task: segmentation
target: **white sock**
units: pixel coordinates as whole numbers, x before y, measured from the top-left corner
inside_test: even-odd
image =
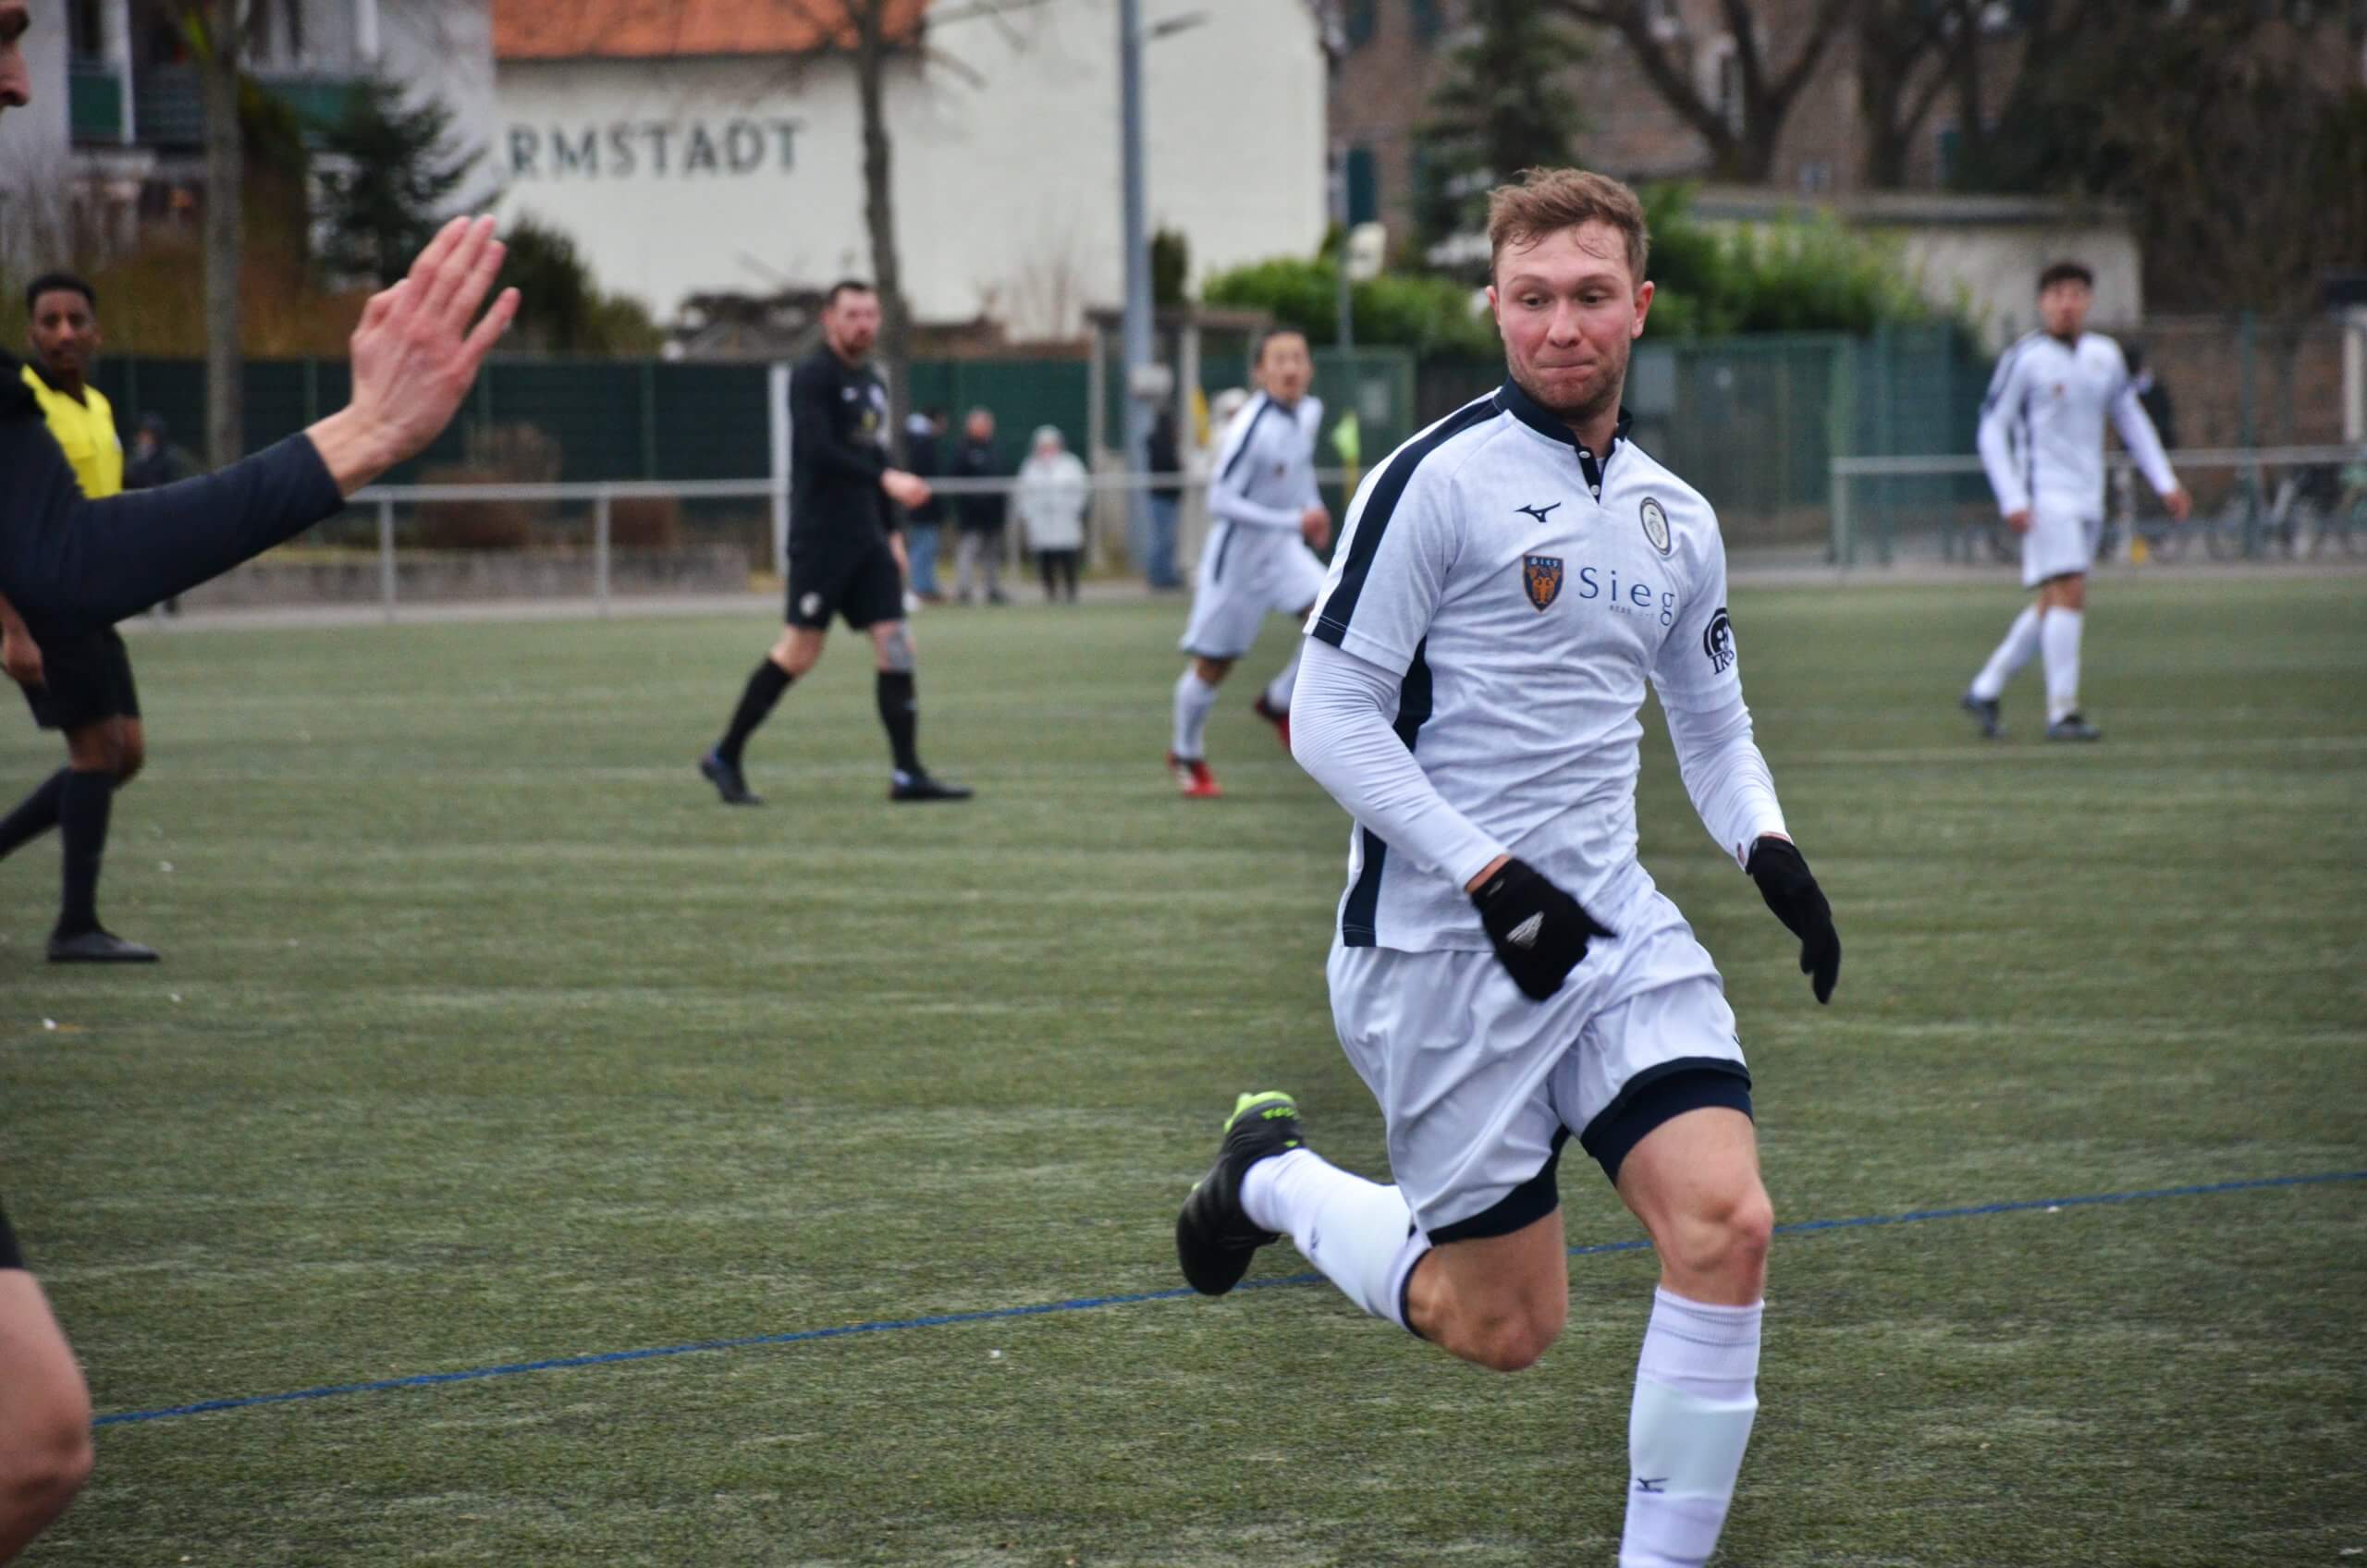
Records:
[[[2056,606],[2045,615],[2042,634],[2050,724],[2079,710],[2079,689],[2083,613]]]
[[[1300,661],[1298,654],[1295,650],[1286,666],[1269,682],[1264,693],[1267,705],[1277,712],[1288,713]]]
[[[2025,607],[1970,685],[1970,695],[1983,701],[1995,701],[2001,696],[2006,683],[2038,651],[2041,641],[2041,618],[2035,605]]]
[[[1630,1427],[1631,1479],[1618,1568],[1700,1568],[1714,1549],[1729,1507],[1757,1408],[1755,1390],[1763,1303],[1741,1307],[1696,1303],[1659,1288],[1641,1352]]]
[[[1205,728],[1217,701],[1217,688],[1203,680],[1193,667],[1187,665],[1174,690],[1172,750],[1178,758],[1197,759],[1203,757]]]
[[[1254,1224],[1289,1234],[1301,1253],[1366,1312],[1405,1328],[1404,1292],[1414,1268],[1430,1244],[1412,1225],[1410,1210],[1397,1187],[1378,1184],[1331,1166],[1312,1151],[1301,1148],[1253,1164],[1243,1182],[1242,1200]]]

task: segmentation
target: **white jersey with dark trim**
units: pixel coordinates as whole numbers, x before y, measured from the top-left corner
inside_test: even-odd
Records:
[[[1287,406],[1260,392],[1239,410],[1224,433],[1216,454],[1209,502],[1211,513],[1218,519],[1241,525],[1298,531],[1305,509],[1320,502],[1314,464],[1315,443],[1322,423],[1323,404],[1311,395]]]
[[[2177,484],[2119,348],[2111,337],[2089,332],[2071,343],[2039,331],[2018,339],[2001,358],[1982,406],[1977,443],[2002,515],[2031,508],[2094,522],[2103,518],[2105,504],[2104,423],[2109,414],[2128,450],[2157,491],[2167,495]]]
[[[1600,460],[1510,382],[1403,445],[1361,484],[1307,634],[1402,677],[1393,727],[1439,796],[1487,835],[1564,888],[1613,929],[1653,890],[1635,854],[1641,705],[1649,679],[1672,716],[1715,716],[1721,745],[1736,743],[1761,770],[1742,704],[1722,543],[1713,511],[1699,494],[1626,439],[1626,418]],[[1460,885],[1401,854],[1362,821],[1354,833],[1339,937],[1343,944],[1413,950],[1487,948],[1489,939]],[[1783,827],[1771,787],[1745,809],[1730,853]]]

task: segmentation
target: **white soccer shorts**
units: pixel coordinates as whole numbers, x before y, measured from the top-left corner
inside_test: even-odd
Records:
[[[1223,521],[1215,530],[1202,556],[1192,612],[1179,647],[1196,656],[1231,661],[1249,652],[1268,614],[1302,615],[1313,606],[1323,588],[1326,569],[1295,530],[1279,530]]]
[[[2101,539],[2102,521],[2084,519],[2072,510],[2056,508],[2033,508],[2031,527],[2022,537],[2023,582],[2026,588],[2033,588],[2054,577],[2091,571]]]
[[[1732,1013],[1714,965],[1672,902],[1655,891],[1613,924],[1633,935],[1591,945],[1586,960],[1553,998],[1534,1002],[1519,990],[1492,951],[1332,947],[1328,967],[1335,1024],[1345,1051],[1383,1110],[1391,1170],[1421,1230],[1436,1242],[1507,1233],[1553,1211],[1558,1151],[1571,1133],[1612,1173],[1636,1140],[1670,1117],[1705,1104],[1748,1109],[1748,1077]]]

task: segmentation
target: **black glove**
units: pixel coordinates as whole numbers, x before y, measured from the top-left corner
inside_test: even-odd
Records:
[[[1746,866],[1771,911],[1801,942],[1800,970],[1811,977],[1813,993],[1820,1003],[1828,1003],[1835,985],[1841,962],[1841,945],[1828,902],[1800,852],[1789,840],[1764,835],[1755,844]]]
[[[1558,991],[1567,975],[1584,960],[1591,937],[1614,936],[1588,914],[1574,898],[1521,861],[1511,858],[1470,895],[1497,955],[1525,994],[1542,1001]]]

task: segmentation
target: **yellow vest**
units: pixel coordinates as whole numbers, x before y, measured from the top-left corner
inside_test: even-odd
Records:
[[[124,454],[108,399],[95,388],[86,385],[81,403],[52,388],[30,364],[22,368],[22,378],[41,405],[49,428],[74,472],[87,498],[96,499],[116,496],[123,490]]]

